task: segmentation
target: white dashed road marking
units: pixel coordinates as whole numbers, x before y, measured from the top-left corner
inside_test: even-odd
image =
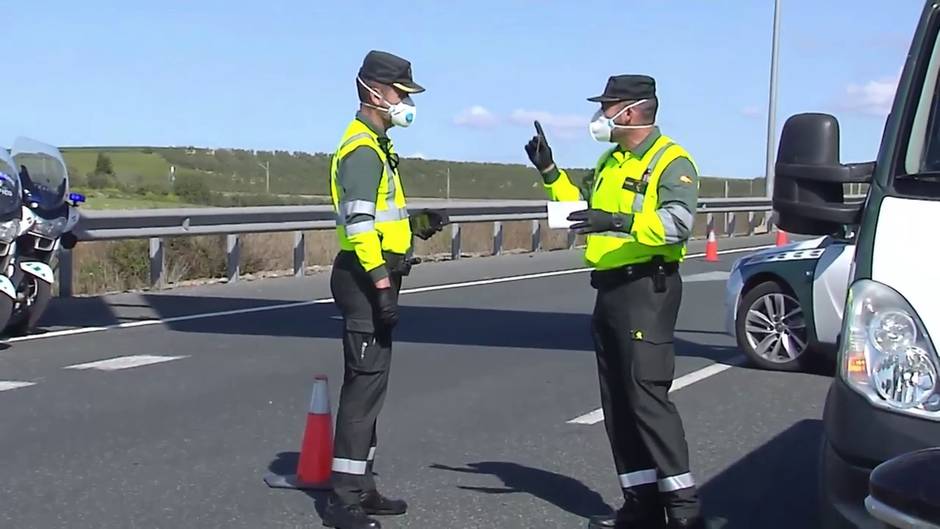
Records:
[[[710,271],[712,272],[707,272],[692,274],[688,276],[684,276],[682,279],[684,283],[718,281],[726,281],[730,276],[730,272],[724,271]]]
[[[724,363],[716,363],[682,376],[674,380],[670,393],[677,391],[718,374],[732,368],[742,364],[746,360],[744,356],[737,356]],[[603,410],[599,408],[588,413],[567,421],[568,424],[579,424],[592,425],[600,422],[604,420]]]
[[[0,392],[5,391],[17,389],[32,386],[36,384],[32,382],[18,381],[0,381]]]
[[[165,356],[143,355],[117,357],[93,362],[68,366],[64,369],[73,369],[80,370],[93,369],[105,371],[113,371],[137,367],[171,361],[187,357],[185,356]]]

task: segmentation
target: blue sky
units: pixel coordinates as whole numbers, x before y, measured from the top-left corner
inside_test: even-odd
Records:
[[[354,76],[367,50],[384,49],[411,59],[416,80],[429,90],[414,98],[419,111],[414,126],[390,133],[400,153],[440,159],[528,163],[522,147],[533,133],[532,117],[540,117],[560,165],[590,167],[604,147],[591,139],[586,126],[596,107],[584,99],[602,91],[609,74],[646,73],[657,78],[661,107],[659,122],[665,132],[689,148],[705,175],[745,177],[763,175],[773,0],[631,0],[627,2],[520,0],[346,2],[319,0],[122,2],[115,0],[4,0],[6,77],[3,91],[7,114],[0,119],[0,144],[8,145],[17,134],[61,145],[186,145],[331,152],[356,108]],[[779,89],[778,126],[790,114],[805,111],[831,112],[841,119],[844,161],[874,158],[896,81],[923,3],[919,0],[783,0]]]

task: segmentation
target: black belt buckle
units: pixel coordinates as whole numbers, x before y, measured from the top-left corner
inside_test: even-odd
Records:
[[[653,274],[654,291],[658,293],[666,292],[666,276],[665,261],[660,257],[653,257],[652,263],[654,267]]]

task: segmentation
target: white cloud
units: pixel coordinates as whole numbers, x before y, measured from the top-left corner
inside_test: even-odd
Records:
[[[523,109],[516,109],[509,115],[509,121],[515,125],[526,126],[532,128],[534,134],[534,129],[533,122],[538,120],[547,133],[553,133],[563,138],[571,138],[581,133],[587,134],[589,118],[584,116],[568,114],[555,114],[544,111],[535,111]]]
[[[845,89],[840,105],[842,109],[872,116],[885,117],[890,111],[899,77],[888,77],[876,80],[871,80],[863,84],[849,84]]]
[[[407,158],[422,159],[422,160],[427,159],[427,157],[424,153],[418,152],[415,153],[405,157]]]
[[[486,108],[479,105],[475,105],[459,113],[454,119],[454,125],[477,128],[491,128],[499,123],[499,118]]]
[[[755,119],[764,117],[766,113],[765,110],[756,105],[748,105],[750,106],[743,107],[740,111],[741,115],[745,117]]]

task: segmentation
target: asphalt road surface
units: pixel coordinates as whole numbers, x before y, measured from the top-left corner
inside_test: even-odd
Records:
[[[261,479],[269,472],[288,474],[294,472],[314,374],[328,374],[334,414],[342,371],[337,312],[329,300],[328,275],[282,279],[58,302],[43,323],[47,334],[5,344],[0,361],[0,527],[48,529],[159,528],[318,528],[323,494],[269,489]],[[410,501],[408,515],[381,519],[386,528],[582,528],[587,516],[619,506],[619,488],[600,416],[595,362],[588,330],[593,294],[576,251],[420,264],[410,278],[395,348],[390,390],[380,421],[376,470],[381,491]],[[679,325],[675,400],[685,422],[695,474],[708,512],[728,518],[728,528],[814,528],[816,463],[823,402],[830,379],[822,375],[765,372],[734,366],[741,359],[732,339],[723,333],[723,289],[735,252],[714,263],[692,258],[682,268],[686,279]],[[722,240],[722,249],[770,244],[766,238]],[[689,253],[702,252],[702,243],[693,243]]]

